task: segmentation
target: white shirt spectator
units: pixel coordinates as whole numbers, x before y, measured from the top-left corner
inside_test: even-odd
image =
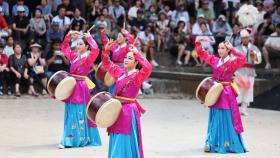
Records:
[[[197,35],[201,33],[201,30],[199,24],[196,22],[197,23],[193,24],[192,29],[192,33],[193,35]],[[206,24],[206,25],[208,29],[209,31],[210,29],[210,28],[208,24]]]
[[[176,25],[177,25],[177,24],[180,18],[181,20],[184,19],[183,21],[187,22],[185,23],[189,22],[189,15],[187,11],[179,12],[176,10],[175,9],[172,13],[171,18],[171,22]]]
[[[63,26],[66,25],[70,25],[71,23],[70,18],[66,16],[62,19],[60,19],[60,18],[58,15],[54,17],[52,21],[59,22],[59,28],[63,30]]]
[[[13,46],[6,45],[3,51],[5,55],[6,54],[9,58],[10,56],[10,55],[14,54],[14,51]]]
[[[276,49],[280,50],[280,36],[277,35],[277,32],[275,32],[271,34],[270,37],[269,36],[265,43],[266,46],[270,46],[274,48],[278,48]]]
[[[151,41],[154,41],[154,35],[151,33],[150,32],[147,36],[145,32],[146,31],[141,31],[139,34],[139,39],[143,40],[145,44],[147,44]]]
[[[140,9],[135,6],[134,6],[130,8],[128,12],[128,16],[134,18],[138,17],[137,16],[137,10]]]
[[[110,6],[109,9],[109,15],[116,20],[122,15],[125,15],[125,12],[124,7],[123,7],[119,5],[120,6]]]

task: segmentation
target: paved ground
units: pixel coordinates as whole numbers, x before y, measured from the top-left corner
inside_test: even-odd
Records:
[[[208,109],[203,107],[196,100],[182,99],[159,99],[145,99],[139,100],[148,111],[142,118],[142,123],[145,158],[209,158],[224,157],[229,158],[233,157],[260,158],[280,158],[280,112],[256,109],[249,109],[250,116],[246,118],[243,117],[243,123],[245,128],[244,139],[246,145],[250,152],[243,154],[212,154],[204,153],[202,149],[206,132],[208,115]],[[25,96],[20,99],[8,99],[0,98],[0,158],[96,158],[107,158],[108,137],[104,129],[100,129],[103,145],[102,147],[91,147],[60,150],[56,148],[62,134],[63,120],[63,105],[61,102],[45,98],[40,98],[36,99]]]

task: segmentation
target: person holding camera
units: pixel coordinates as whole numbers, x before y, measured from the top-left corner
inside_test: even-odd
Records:
[[[52,43],[52,47],[50,51],[47,54],[46,59],[46,63],[48,67],[48,69],[46,73],[47,77],[49,78],[56,72],[61,70],[66,71],[70,70],[69,69],[69,61],[62,53],[60,49],[61,40],[54,40]]]

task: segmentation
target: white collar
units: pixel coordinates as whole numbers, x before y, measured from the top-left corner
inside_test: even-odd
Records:
[[[250,48],[252,44],[249,42],[247,48]],[[242,48],[245,49],[246,49],[246,46],[242,44]]]
[[[224,60],[223,64],[222,62],[222,58],[220,58],[217,66],[218,67],[224,64],[229,60],[230,60],[230,56],[228,55]]]

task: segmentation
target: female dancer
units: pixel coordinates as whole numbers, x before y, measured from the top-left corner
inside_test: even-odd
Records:
[[[113,62],[121,67],[123,67],[123,62],[125,58],[128,51],[129,45],[129,44],[133,44],[135,40],[134,36],[130,34],[127,30],[123,29],[121,29],[121,33],[119,33],[116,42],[117,40],[117,43],[113,43],[110,49],[111,52],[112,50],[112,60]],[[106,45],[109,41],[109,40],[106,34],[105,29],[102,32],[101,36],[103,45]],[[114,95],[115,87],[115,85],[113,85],[109,87],[109,92]]]
[[[204,147],[205,152],[232,153],[243,153],[247,151],[243,143],[241,132],[243,132],[243,128],[237,103],[236,98],[238,91],[232,83],[232,76],[236,69],[241,67],[245,62],[245,57],[243,53],[237,52],[237,49],[232,46],[228,41],[220,43],[218,48],[219,58],[213,55],[209,55],[202,47],[201,42],[208,40],[206,39],[202,38],[196,42],[195,45],[198,56],[207,63],[210,64],[213,69],[213,79],[218,81],[224,85],[224,88],[219,99],[215,105],[211,106],[210,111],[209,118],[207,135],[205,149]],[[229,53],[235,56],[235,58],[230,58]]]
[[[69,44],[70,39],[71,41],[71,36],[78,34],[76,31],[71,31],[66,35],[61,47],[63,53],[71,63],[70,70],[70,74],[75,78],[77,82],[75,87],[71,96],[65,100],[64,99],[65,105],[64,128],[64,133],[61,142],[58,147],[60,148],[69,147],[93,146],[97,146],[101,145],[101,142],[98,130],[94,124],[87,119],[86,114],[86,106],[90,98],[89,88],[93,88],[94,84],[86,77],[90,70],[91,66],[97,57],[99,53],[99,49],[97,45],[88,32],[84,34],[85,38],[81,39],[77,42],[77,53],[71,50]],[[87,51],[90,45],[91,50]]]
[[[109,54],[112,45],[112,41],[109,41],[102,52],[102,61],[104,66],[111,75],[115,78],[116,82],[115,94],[115,98],[120,100],[122,104],[122,110],[118,119],[112,126],[107,129],[110,136],[109,147],[109,151],[108,158],[143,158],[142,138],[141,134],[140,117],[140,112],[144,113],[145,111],[136,100],[137,95],[142,83],[148,78],[151,72],[152,68],[149,62],[141,56],[141,53],[133,46],[130,47],[123,62],[124,69],[110,61]],[[136,66],[139,62],[142,67],[139,71],[136,70]]]

